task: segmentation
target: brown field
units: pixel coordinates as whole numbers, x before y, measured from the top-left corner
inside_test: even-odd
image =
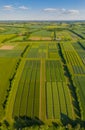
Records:
[[[5,45],[1,47],[0,46],[0,50],[11,50],[15,47],[10,45]]]
[[[29,40],[37,40],[35,41],[40,40],[48,40],[48,41],[52,39],[49,37],[30,37]]]

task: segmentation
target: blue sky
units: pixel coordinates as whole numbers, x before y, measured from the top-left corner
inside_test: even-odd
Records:
[[[0,20],[82,20],[80,19],[85,20],[85,0],[1,0],[0,3]]]

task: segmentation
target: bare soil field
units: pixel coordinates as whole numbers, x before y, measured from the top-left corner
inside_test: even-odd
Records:
[[[11,50],[15,47],[10,45],[5,45],[1,47],[0,46],[0,50]]]

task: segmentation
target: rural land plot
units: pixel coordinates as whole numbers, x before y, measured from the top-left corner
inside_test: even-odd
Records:
[[[80,102],[82,111],[81,116],[82,114],[82,119],[85,120],[85,99],[84,101],[85,97],[85,90],[84,92],[85,88],[85,76],[81,76],[83,75],[79,76],[75,76],[74,79],[74,83],[76,86],[78,91],[79,97]]]
[[[70,94],[69,94],[70,92],[68,87],[65,82],[67,81],[65,81],[64,72],[62,70],[63,68],[61,66],[60,61],[55,60],[51,61],[50,60],[46,61],[46,87],[45,85],[46,91],[46,109],[47,119],[61,119],[64,114],[70,118],[73,119],[72,106],[69,105],[69,101],[71,105],[71,103],[72,103],[70,98]],[[67,95],[68,93],[68,97]],[[60,77],[57,77],[58,76]]]
[[[32,61],[28,60],[27,60],[24,68],[22,74],[20,81],[21,85],[19,83],[19,87],[18,87],[16,96],[15,101],[16,99],[14,106],[13,118],[14,116],[18,116],[19,118],[19,116],[34,117],[36,116],[37,118],[39,115],[39,88],[36,87],[40,87],[41,86],[36,84],[40,84],[40,81],[37,80],[40,79],[36,76],[39,76],[40,77],[39,73],[39,69],[36,68],[39,67],[40,67],[40,62],[36,60],[37,61],[30,60]],[[35,111],[36,109],[37,106],[37,112]],[[36,95],[37,97],[34,96]],[[22,106],[25,105],[24,107]],[[36,105],[35,103],[36,101]]]
[[[68,44],[64,43],[59,44],[61,45],[62,51],[65,58],[66,62],[69,67],[69,69],[72,73],[77,75],[80,74],[85,74],[85,68],[83,63],[81,59],[71,44],[71,43]]]
[[[7,90],[9,90],[10,83],[10,79],[12,78],[16,68],[16,65],[19,59],[17,58],[0,58],[0,87],[1,85],[0,92],[0,117],[1,119],[4,114],[5,107],[4,104],[5,106],[4,102],[6,99],[7,93],[8,95]]]

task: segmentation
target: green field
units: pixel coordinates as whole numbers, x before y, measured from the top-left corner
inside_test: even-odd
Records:
[[[85,87],[85,42],[84,38],[85,36],[83,32],[85,31],[83,28],[84,24],[77,23],[81,26],[79,26],[75,23],[63,23],[61,24],[56,22],[50,23],[52,22],[36,22],[16,23],[14,24],[10,22],[8,27],[6,23],[0,23],[0,82],[0,130],[64,130],[69,129],[67,130],[72,130],[78,125],[82,128],[85,128],[85,91],[84,93]],[[75,27],[73,30],[73,25]],[[73,129],[70,129],[71,126]]]

